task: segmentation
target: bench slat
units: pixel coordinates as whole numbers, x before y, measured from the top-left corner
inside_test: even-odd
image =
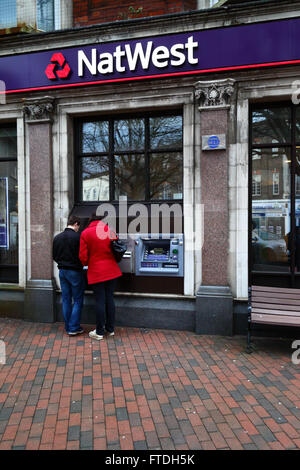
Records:
[[[260,314],[279,315],[293,317],[297,318],[298,316],[300,319],[300,312],[290,311],[283,310],[269,309],[265,309],[262,304],[261,306],[254,308],[252,308],[251,315],[251,316],[254,314]]]
[[[257,314],[253,314],[252,317],[251,321],[254,323],[274,324],[281,325],[296,326],[300,326],[300,317],[293,317],[278,315]]]
[[[261,307],[266,309],[270,309],[286,311],[290,311],[299,312],[300,315],[300,306],[281,304],[275,304],[277,303],[271,304],[256,302],[252,302],[252,306],[260,308]]]
[[[296,291],[300,292],[300,289],[286,288],[271,287],[263,286],[256,286],[254,285],[251,287],[252,291],[259,291],[272,292],[279,293],[277,292],[288,293],[292,293]]]
[[[271,298],[269,297],[255,297],[253,298],[252,299],[252,303],[257,302],[255,303],[270,304],[279,304],[290,305],[299,306],[300,309],[300,299],[284,299],[276,297]]]
[[[281,294],[280,292],[276,292],[276,295],[273,291],[272,293],[268,292],[256,292],[251,296],[252,300],[255,299],[259,300],[268,299],[272,300],[273,299],[282,299],[285,301],[290,300],[294,300],[300,304],[300,293],[295,295],[296,294]]]

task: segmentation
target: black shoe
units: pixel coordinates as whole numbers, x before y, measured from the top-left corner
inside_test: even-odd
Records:
[[[85,331],[81,328],[79,330],[72,332],[68,332],[66,333],[70,336],[74,336],[80,334],[81,334]]]

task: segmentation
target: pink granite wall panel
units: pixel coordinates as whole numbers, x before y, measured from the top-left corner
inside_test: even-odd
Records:
[[[223,286],[228,284],[227,275],[228,251],[228,175],[227,150],[201,151],[201,186],[202,202],[204,205],[204,230],[203,261],[202,271],[203,279],[202,285],[218,285]],[[217,110],[201,111],[201,135],[222,134],[227,132],[227,109]]]
[[[31,238],[31,279],[39,279],[50,280],[52,276],[52,211],[53,200],[52,195],[52,165],[51,142],[51,123],[37,123],[29,125],[30,165],[30,184]]]

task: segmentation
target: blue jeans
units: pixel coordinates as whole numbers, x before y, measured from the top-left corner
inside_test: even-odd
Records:
[[[70,270],[60,269],[59,273],[62,295],[62,306],[66,332],[77,332],[80,328],[80,322],[85,286],[83,271]],[[72,306],[72,297],[74,299],[74,303]]]

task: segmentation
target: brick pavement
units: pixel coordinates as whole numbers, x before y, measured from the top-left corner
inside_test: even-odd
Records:
[[[117,328],[115,337],[96,342],[85,335],[69,337],[64,334],[62,324],[40,324],[0,318],[0,338],[6,342],[7,356],[6,365],[0,365],[0,449],[65,449],[134,450],[261,449],[300,449],[300,366],[291,363],[291,340],[254,338],[258,349],[251,355],[245,354],[245,337],[232,337],[198,336],[191,332],[126,328]],[[86,333],[92,328],[85,325]]]

